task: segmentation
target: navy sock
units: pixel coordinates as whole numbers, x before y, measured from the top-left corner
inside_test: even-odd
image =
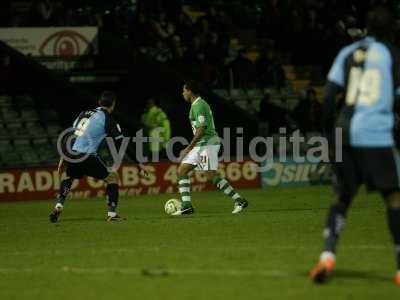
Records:
[[[59,203],[64,204],[64,203],[73,183],[73,179],[71,178],[69,178],[62,181],[60,187],[59,192],[57,196],[56,202]]]
[[[395,209],[396,208],[388,208],[387,212],[388,224],[393,240],[395,246],[397,267],[399,271],[400,269],[400,210],[399,208]]]
[[[106,188],[106,191],[108,200],[108,204],[109,212],[115,212],[117,208],[118,204],[119,192],[119,188],[118,184],[108,184]]]
[[[345,224],[345,219],[348,207],[349,206],[343,203],[339,202],[332,205],[328,214],[324,231],[324,235],[325,243],[324,250],[335,253],[338,240],[341,232]]]

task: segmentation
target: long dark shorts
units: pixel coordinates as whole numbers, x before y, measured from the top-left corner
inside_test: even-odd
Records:
[[[83,176],[87,176],[92,177],[98,179],[104,179],[109,176],[109,172],[105,164],[99,156],[91,155],[81,162],[75,163],[67,163],[66,172],[67,176],[75,179],[79,179],[83,177]]]
[[[333,164],[334,178],[334,187],[339,195],[345,195],[354,196],[361,184],[365,184],[368,190],[377,190],[383,193],[398,191],[400,190],[400,156],[398,150],[393,147],[377,148],[343,147],[343,162],[336,162]]]

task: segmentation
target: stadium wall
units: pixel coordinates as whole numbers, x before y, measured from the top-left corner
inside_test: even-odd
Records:
[[[237,189],[258,188],[268,189],[272,187],[281,186],[288,187],[327,184],[331,183],[332,171],[328,164],[312,162],[297,163],[289,160],[285,162],[274,161],[266,171],[258,172],[258,164],[251,160],[245,160],[241,162],[221,162],[219,168],[220,176],[227,178]],[[54,199],[59,188],[61,181],[66,175],[59,176],[56,166],[46,168],[40,168],[4,170],[0,175],[0,202]],[[131,196],[147,194],[178,193],[177,184],[177,164],[165,162],[146,164],[149,178],[140,178],[137,166],[128,164],[124,165],[118,171],[120,178],[120,196]],[[86,177],[79,181],[75,180],[69,197],[76,198],[103,197],[105,193],[104,181]],[[214,190],[214,186],[206,181],[205,176],[199,172],[194,172],[192,178],[192,191]],[[260,165],[265,166],[265,163]]]
[[[0,202],[54,199],[60,185],[61,181],[65,175],[60,176],[57,172],[56,166],[49,168],[34,168],[27,170],[10,170],[0,173]],[[132,196],[145,194],[178,193],[177,184],[177,169],[178,165],[173,163],[158,163],[156,164],[147,164],[146,167],[149,174],[148,178],[142,178],[138,175],[140,170],[134,165],[123,165],[118,172],[120,176],[120,196]],[[220,163],[219,170],[221,176],[225,177],[237,188],[260,188],[260,175],[255,168],[256,164],[249,160],[241,162],[234,162]],[[81,181],[75,180],[71,191],[68,197],[75,198],[101,197],[105,195],[104,182],[88,177],[84,177]],[[192,191],[200,191],[214,189],[213,185],[206,182],[205,176],[199,172],[195,172],[192,177]]]

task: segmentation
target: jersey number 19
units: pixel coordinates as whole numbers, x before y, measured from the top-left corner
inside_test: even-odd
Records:
[[[378,101],[380,96],[381,80],[381,75],[378,69],[368,69],[364,71],[359,67],[352,67],[350,70],[347,90],[346,97],[346,105],[355,105],[357,101],[360,104],[370,106],[374,104]]]

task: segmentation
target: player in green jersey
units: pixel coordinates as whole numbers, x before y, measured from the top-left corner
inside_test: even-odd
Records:
[[[191,108],[189,116],[194,136],[191,142],[186,148],[181,151],[181,156],[182,160],[178,170],[178,183],[182,201],[182,208],[173,215],[193,214],[194,210],[191,201],[189,172],[193,170],[200,170],[205,172],[207,179],[234,201],[234,208],[232,212],[234,214],[240,213],[248,206],[248,202],[235,191],[226,179],[220,177],[218,173],[218,154],[220,147],[220,139],[215,129],[213,117],[210,107],[205,100],[200,97],[200,92],[199,83],[192,81],[188,81],[183,87],[183,96],[186,101],[191,103]]]

